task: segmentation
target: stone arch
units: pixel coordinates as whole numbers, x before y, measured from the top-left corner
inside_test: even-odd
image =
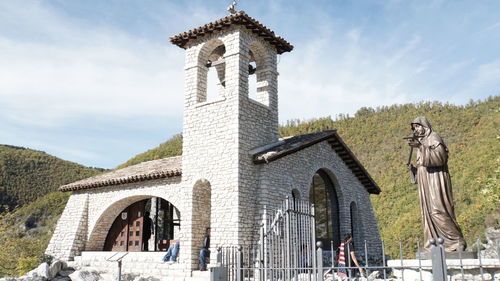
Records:
[[[102,209],[102,211],[99,215],[97,220],[92,229],[90,233],[86,247],[86,251],[102,251],[108,233],[112,224],[117,217],[123,210],[129,206],[134,203],[145,199],[149,199],[153,197],[159,197],[170,202],[175,206],[178,206],[177,202],[174,202],[168,198],[164,198],[160,196],[152,195],[136,195],[134,196],[129,196],[112,202]]]
[[[271,69],[268,63],[270,61],[268,57],[269,55],[262,43],[254,39],[249,45],[248,52],[249,58],[248,89],[249,97],[269,107],[269,101],[270,99],[268,89],[269,82],[270,77],[267,72]]]
[[[211,39],[203,44],[198,53],[197,61],[198,69],[198,89],[196,101],[199,103],[209,101],[209,91],[213,85],[208,85],[212,82],[217,84],[215,89],[217,97],[211,97],[214,98],[222,98],[225,96],[226,70],[226,63],[222,61],[226,52],[226,48],[224,42],[219,39]],[[215,71],[217,77],[216,81],[209,81],[209,72]]]
[[[316,226],[317,240],[324,240],[323,243],[327,249],[331,247],[331,241],[333,241],[333,247],[335,248],[339,246],[341,241],[340,232],[340,204],[339,195],[340,189],[337,181],[333,173],[329,170],[325,168],[320,168],[311,177],[309,188],[309,202],[315,205]],[[323,228],[324,232],[320,232]]]
[[[212,207],[211,200],[211,185],[209,181],[205,179],[199,179],[194,184],[192,193],[193,195],[192,200],[192,236],[193,242],[192,255],[197,256],[201,248],[201,245],[207,229],[211,226],[211,218],[212,220],[211,211]]]

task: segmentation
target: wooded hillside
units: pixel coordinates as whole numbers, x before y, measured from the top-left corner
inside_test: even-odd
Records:
[[[21,206],[38,198],[50,192],[56,191],[58,187],[63,184],[71,182],[94,175],[104,170],[100,169],[90,168],[75,163],[59,159],[44,152],[8,145],[0,145],[0,213],[5,210],[11,210],[17,206]]]
[[[341,136],[382,189],[381,195],[371,195],[380,231],[391,256],[398,256],[398,241],[402,239],[406,254],[414,252],[417,238],[422,239],[417,186],[411,184],[405,165],[410,150],[402,138],[411,134],[409,122],[418,116],[426,116],[434,128],[443,138],[450,150],[449,170],[452,177],[457,217],[468,243],[472,244],[488,225],[500,228],[500,191],[498,177],[500,170],[500,135],[498,126],[500,121],[500,97],[494,97],[482,102],[471,102],[465,106],[457,106],[432,102],[391,106],[378,108],[362,108],[352,117],[341,115],[306,121],[290,121],[280,128],[281,137],[331,129],[336,129]],[[41,196],[63,184],[93,175],[98,170],[82,167],[77,164],[61,160],[41,152],[10,146],[0,146],[0,192],[2,204],[23,206],[11,212],[0,214],[0,276],[22,274],[39,262],[69,194],[56,192]],[[136,156],[119,167],[120,168],[142,162],[182,154],[182,137],[178,135],[158,147]]]
[[[376,108],[360,108],[352,118],[344,114],[307,121],[293,120],[280,127],[281,137],[326,130],[335,129],[369,172],[382,190],[382,194],[371,196],[381,234],[388,248],[388,254],[398,255],[399,240],[403,242],[405,253],[414,253],[416,249],[416,239],[422,239],[422,233],[417,185],[410,184],[409,174],[405,167],[410,149],[402,138],[411,135],[410,123],[416,116],[426,116],[435,130],[442,136],[450,151],[449,167],[452,180],[457,219],[470,246],[477,239],[487,226],[500,227],[500,191],[498,177],[500,170],[500,134],[498,126],[500,121],[500,97],[496,96],[482,102],[470,102],[465,106],[458,106],[436,102],[423,102],[416,104],[395,105]],[[120,167],[143,161],[181,154],[181,137],[177,136],[158,147],[136,156]]]
[[[43,152],[24,148],[6,145],[0,145],[0,277],[8,275],[13,276],[18,276],[37,266],[43,258],[43,254],[53,232],[57,221],[63,210],[70,194],[55,191],[61,185],[94,175],[103,171],[103,169],[85,167],[76,163],[63,160]]]

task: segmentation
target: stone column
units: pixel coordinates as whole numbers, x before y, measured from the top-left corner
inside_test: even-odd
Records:
[[[153,222],[153,226],[154,232],[148,242],[148,247],[149,251],[157,251],[156,246],[157,226],[157,221],[158,223],[157,214],[158,210],[157,209],[157,205],[158,199],[157,197],[153,197],[151,198],[150,217]]]

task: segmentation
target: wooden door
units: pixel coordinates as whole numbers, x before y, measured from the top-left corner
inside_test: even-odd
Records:
[[[118,215],[111,227],[109,231],[105,242],[104,251],[127,251],[127,247],[128,239],[127,235],[128,233],[128,224],[127,213],[127,209],[126,209]]]
[[[135,203],[128,208],[129,219],[128,228],[128,251],[141,251],[142,247],[143,222],[144,218],[144,215],[146,200]]]
[[[142,247],[143,220],[145,208],[147,200],[143,200],[135,203],[125,209],[117,216],[110,229],[107,236],[104,247],[104,251],[141,251]]]

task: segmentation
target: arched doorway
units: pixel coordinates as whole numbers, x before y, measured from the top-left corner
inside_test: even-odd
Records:
[[[161,251],[167,249],[171,240],[175,239],[180,229],[180,212],[169,202],[161,198],[153,197],[154,198],[140,200],[128,206],[119,213],[108,232],[103,249],[105,251]]]
[[[322,170],[318,170],[313,177],[310,189],[309,198],[310,203],[314,204],[315,208],[315,221],[316,241],[323,241],[324,249],[329,250],[333,244],[334,249],[340,245],[340,231],[339,210],[338,197],[334,185],[332,181],[326,172]]]

